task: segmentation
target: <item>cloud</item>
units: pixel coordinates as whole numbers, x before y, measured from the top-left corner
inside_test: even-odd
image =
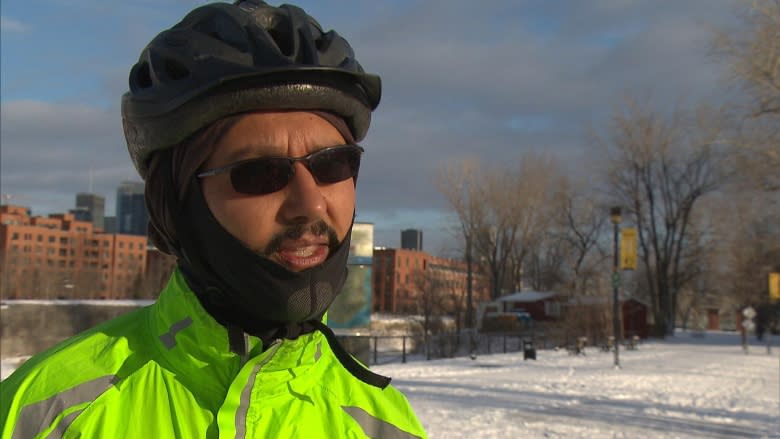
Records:
[[[457,0],[417,1],[366,19],[361,27],[347,35],[365,69],[383,76],[384,94],[366,142],[366,152],[358,193],[361,208],[386,219],[389,209],[448,209],[433,184],[436,170],[443,161],[470,156],[480,157],[484,162],[510,165],[528,150],[554,153],[574,174],[589,172],[600,159],[598,153],[589,152],[588,128],[601,129],[626,94],[650,95],[658,106],[670,108],[682,98],[691,104],[701,99],[723,100],[721,67],[708,57],[711,29],[733,21],[733,0],[679,1],[673,7],[661,8],[651,1],[606,0],[562,3],[534,0],[526,2],[498,1],[487,4]],[[421,218],[420,227],[430,227],[429,218]]]
[[[701,99],[723,99],[720,66],[709,57],[710,28],[735,22],[733,0],[680,0],[662,8],[654,1],[614,0],[567,2],[498,0],[486,3],[461,0],[409,0],[396,2],[336,2],[327,6],[302,0],[304,9],[313,13],[326,28],[334,28],[351,42],[364,69],[382,75],[384,92],[369,133],[358,186],[359,214],[374,218],[380,235],[397,239],[390,227],[412,227],[416,217],[427,234],[446,226],[444,217],[431,214],[415,216],[415,212],[446,211],[446,205],[433,184],[437,168],[446,160],[476,156],[489,163],[510,164],[528,150],[552,152],[577,173],[591,168],[582,159],[599,161],[598,155],[588,151],[587,127],[600,129],[626,93],[650,94],[657,106],[673,105],[683,96],[691,102]],[[33,94],[37,101],[15,101],[2,104],[2,188],[55,193],[71,207],[75,191],[87,189],[89,168],[93,169],[94,186],[110,198],[121,180],[136,177],[125,148],[116,104],[127,86],[127,72],[140,50],[157,31],[176,22],[199,1],[177,0],[175,10],[161,10],[155,2],[134,2],[107,26],[117,32],[100,36],[110,49],[91,53],[68,52],[67,74],[46,76],[48,83],[68,91],[65,99],[83,98],[78,105],[45,102],[46,98]],[[78,88],[55,83],[79,77],[90,85]],[[23,96],[24,74],[13,96]],[[96,66],[102,76],[95,78],[95,68],[83,73],[82,66]],[[396,211],[401,219],[381,224]],[[43,68],[27,72],[26,76],[48,71]]]
[[[85,105],[55,103],[27,100],[6,102],[2,103],[2,160],[0,164],[3,193],[13,193],[22,204],[33,205],[38,213],[62,212],[75,206],[75,193],[88,191],[91,184],[94,191],[112,200],[120,181],[136,177],[124,143],[119,114]],[[112,203],[106,203],[111,211]]]
[[[10,18],[5,16],[0,16],[0,27],[4,32],[15,33],[22,33],[26,32],[30,30],[30,26],[26,24],[16,20]]]

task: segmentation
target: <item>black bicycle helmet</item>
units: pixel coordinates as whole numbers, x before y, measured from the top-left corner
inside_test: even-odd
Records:
[[[233,3],[214,3],[194,9],[178,24],[156,36],[145,48],[129,74],[129,91],[122,97],[122,115],[124,131],[130,155],[141,177],[146,178],[149,155],[156,150],[173,146],[208,124],[228,115],[255,110],[323,110],[342,116],[357,141],[361,140],[369,128],[371,111],[378,106],[381,95],[381,82],[378,76],[365,73],[348,42],[334,31],[324,32],[318,22],[298,7],[287,5],[273,7],[260,0],[240,0]]]

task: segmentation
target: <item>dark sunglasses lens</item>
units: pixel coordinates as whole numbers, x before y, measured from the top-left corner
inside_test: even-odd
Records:
[[[356,147],[344,147],[325,150],[311,157],[310,164],[311,171],[316,178],[318,182],[326,184],[339,182],[356,176],[360,165],[360,150]]]
[[[261,195],[275,192],[286,186],[289,182],[292,175],[292,168],[289,161],[285,159],[263,158],[250,161],[235,167],[231,171],[231,182],[235,191],[240,193],[256,195]]]

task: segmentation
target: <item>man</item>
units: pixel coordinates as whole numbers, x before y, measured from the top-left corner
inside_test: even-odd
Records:
[[[235,4],[217,3],[196,8],[174,27],[161,33],[145,48],[130,74],[130,90],[122,99],[123,124],[130,154],[145,183],[151,238],[160,249],[176,256],[179,265],[155,304],[90,330],[28,361],[2,384],[0,416],[2,438],[63,437],[114,438],[425,437],[425,432],[404,397],[383,377],[366,370],[343,350],[325,323],[325,313],[345,281],[347,256],[355,206],[355,189],[362,148],[356,144],[367,132],[371,113],[380,100],[380,78],[363,72],[347,42],[333,31],[323,32],[317,22],[296,6],[271,7],[258,0],[243,0]]]

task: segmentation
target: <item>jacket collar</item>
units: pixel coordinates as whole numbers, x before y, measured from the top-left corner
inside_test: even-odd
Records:
[[[231,347],[229,330],[219,323],[205,310],[189,287],[180,271],[176,269],[152,308],[150,325],[155,348],[160,352],[162,366],[171,371],[190,389],[204,389],[203,398],[210,400],[218,407],[231,383],[246,362],[264,362],[263,371],[270,372],[310,366],[318,360],[322,350],[327,344],[321,334],[315,331],[292,340],[280,340],[273,349],[264,349],[259,338],[241,332],[245,345],[244,354]]]

